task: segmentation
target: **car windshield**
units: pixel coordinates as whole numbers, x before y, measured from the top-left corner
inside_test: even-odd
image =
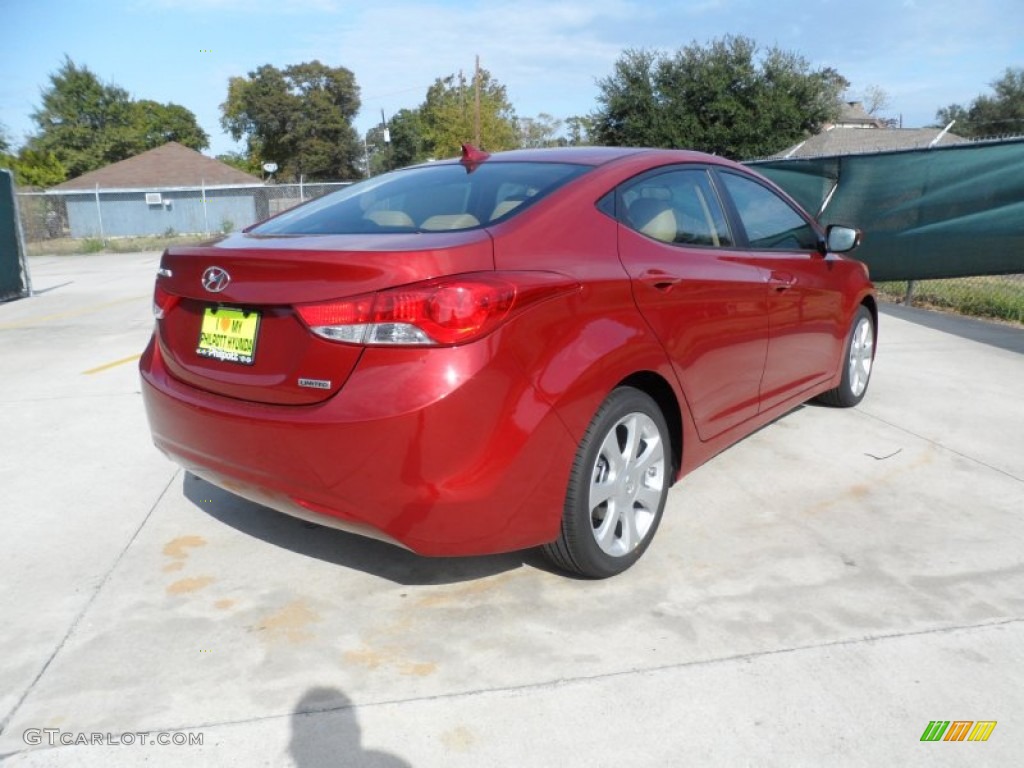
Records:
[[[557,163],[491,161],[482,163],[470,171],[462,164],[427,165],[389,173],[356,184],[280,215],[249,230],[256,235],[354,234],[467,230],[511,217],[564,184],[589,170],[591,166]]]

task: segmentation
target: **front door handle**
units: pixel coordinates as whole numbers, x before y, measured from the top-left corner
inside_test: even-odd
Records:
[[[656,269],[646,271],[640,275],[639,280],[645,284],[663,292],[669,291],[675,286],[683,281],[684,278]]]

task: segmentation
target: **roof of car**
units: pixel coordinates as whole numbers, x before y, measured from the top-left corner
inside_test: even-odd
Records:
[[[662,154],[680,161],[705,161],[711,157],[706,154],[689,150],[671,150],[630,147],[584,146],[510,150],[492,153],[486,161],[543,162],[559,162],[598,166],[624,157],[642,154]],[[440,162],[459,162],[459,157]]]

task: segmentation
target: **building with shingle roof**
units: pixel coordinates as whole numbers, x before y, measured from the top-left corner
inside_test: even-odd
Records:
[[[916,149],[965,143],[967,139],[940,128],[918,128],[908,129],[891,127],[886,121],[875,117],[866,112],[860,102],[853,101],[844,104],[836,123],[827,125],[821,132],[774,155],[769,159],[789,159],[857,154]]]
[[[46,196],[57,196],[63,205],[52,206],[61,212],[62,225],[72,237],[109,237],[229,232],[250,224],[268,215],[262,180],[173,141],[161,146],[77,177],[47,190]]]
[[[135,156],[87,173],[51,188],[53,191],[126,189],[239,185],[259,185],[263,182],[258,178],[175,142],[169,142],[161,146]]]
[[[834,126],[773,156],[773,159],[787,159],[871,153],[877,152],[927,148],[932,145],[939,146],[966,143],[967,139],[939,128],[900,129],[896,128],[858,129]]]
[[[837,127],[873,129],[887,127],[885,121],[868,113],[864,108],[862,102],[856,101],[844,102],[841,108],[840,115],[835,124]]]

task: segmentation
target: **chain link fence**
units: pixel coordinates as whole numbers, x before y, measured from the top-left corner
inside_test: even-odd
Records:
[[[18,201],[25,241],[30,254],[161,249],[171,242],[196,242],[216,235],[238,231],[275,214],[345,186],[352,182],[242,186],[212,186],[141,189],[98,189],[72,192],[18,191]],[[878,282],[879,297],[890,301],[937,308],[1024,324],[1024,274]]]
[[[999,320],[1024,325],[1024,274],[992,276],[978,276],[952,279],[879,282],[876,286],[881,299],[906,305],[954,311],[962,314]]]
[[[99,250],[117,239],[194,237],[206,237],[238,231],[289,208],[346,186],[352,182],[324,182],[317,183],[240,186],[233,185],[136,189],[100,189],[73,191],[18,191],[19,205],[25,240],[33,253],[71,251],[78,245],[83,251]]]

